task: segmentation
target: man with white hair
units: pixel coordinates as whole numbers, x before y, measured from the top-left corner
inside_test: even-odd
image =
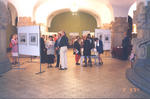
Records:
[[[66,70],[67,68],[67,49],[68,43],[68,39],[65,32],[63,30],[61,33],[61,39],[59,44],[60,52],[60,60],[61,66],[60,70]]]

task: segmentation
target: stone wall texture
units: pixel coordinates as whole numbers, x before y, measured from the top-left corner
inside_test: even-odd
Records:
[[[10,21],[10,14],[9,14],[7,6],[6,7],[5,2],[1,1],[0,2],[0,13],[1,11],[0,16],[0,74],[8,71],[9,69],[10,71],[10,63],[6,53],[6,33],[7,27]]]
[[[31,17],[19,17],[18,20],[17,26],[28,26],[35,25],[35,22],[32,22]]]
[[[114,47],[121,46],[122,42],[122,40],[125,36],[125,34],[123,33],[127,32],[128,26],[127,18],[125,17],[116,17],[114,22],[112,22],[112,47]]]
[[[135,54],[136,52],[137,58],[141,59],[145,59],[148,58],[149,54],[148,56],[149,52],[149,48],[148,47],[150,43],[150,3],[149,1],[147,6],[144,5],[144,2],[140,2],[137,7],[137,9],[134,13],[133,23],[137,25],[137,38],[133,39],[132,42],[134,46],[133,45],[134,49],[133,47]]]

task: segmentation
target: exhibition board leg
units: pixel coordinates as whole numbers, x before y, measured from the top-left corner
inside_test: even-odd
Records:
[[[35,56],[30,56],[30,61],[27,62],[30,63],[39,63],[34,61],[33,62],[34,57],[37,57]]]
[[[41,55],[40,57],[40,72],[36,73],[37,75],[40,74],[44,73],[46,71],[43,70],[42,72],[42,68],[41,59]]]
[[[44,73],[46,71],[42,71],[42,66],[40,61],[40,72],[36,73],[37,75],[40,74]]]

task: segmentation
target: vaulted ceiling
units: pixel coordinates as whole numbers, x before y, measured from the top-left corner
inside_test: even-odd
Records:
[[[43,23],[46,25],[50,23],[54,16],[58,15],[57,14],[65,12],[70,11],[70,9],[73,5],[74,2],[76,2],[79,10],[80,11],[86,12],[90,14],[94,17],[96,18],[98,25],[109,23],[114,20],[114,17],[127,17],[128,13],[129,10],[131,6],[136,0],[8,0],[11,5],[14,5],[14,8],[16,8],[16,11],[18,15],[18,17],[25,16],[31,17],[32,19],[38,23]]]

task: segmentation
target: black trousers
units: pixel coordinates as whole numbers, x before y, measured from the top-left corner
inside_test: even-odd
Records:
[[[60,54],[57,54],[57,62],[56,67],[59,67],[60,61]]]
[[[87,57],[89,58],[88,63],[92,64],[91,57],[90,56],[85,56],[84,60],[86,65],[87,63]]]
[[[128,47],[123,47],[123,60],[127,60],[128,58]]]

